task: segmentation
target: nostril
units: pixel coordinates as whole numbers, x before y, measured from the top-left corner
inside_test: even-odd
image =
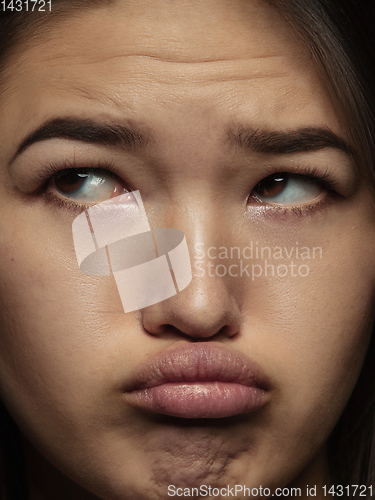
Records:
[[[219,301],[216,306],[212,303],[210,307],[201,307],[197,309],[194,305],[194,301],[193,292],[185,295],[181,294],[168,301],[164,301],[148,308],[143,309],[141,313],[144,328],[149,334],[166,339],[183,339],[193,342],[206,341],[223,337],[231,338],[239,332],[240,328],[240,316],[239,312],[233,305],[233,301],[228,300],[227,307],[223,307],[223,302]],[[229,309],[233,306],[233,310]]]

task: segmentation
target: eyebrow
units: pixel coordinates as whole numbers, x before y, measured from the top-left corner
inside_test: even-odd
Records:
[[[241,128],[235,132],[231,131],[228,134],[231,144],[253,152],[277,155],[290,154],[301,152],[314,151],[325,148],[334,148],[342,151],[348,155],[353,156],[354,152],[350,145],[343,139],[330,130],[316,127],[309,127],[287,132],[280,132],[276,131],[268,132]]]
[[[127,150],[134,150],[143,149],[150,143],[150,138],[132,125],[124,125],[116,123],[108,123],[70,117],[52,119],[46,122],[22,141],[11,161],[12,164],[16,157],[33,144],[42,141],[54,138],[60,138],[107,146],[119,146]],[[271,132],[249,129],[241,127],[234,132],[232,128],[228,133],[228,137],[231,144],[253,152],[279,155],[318,150],[328,147],[340,150],[351,156],[355,155],[354,151],[346,141],[328,129],[314,127],[304,128],[287,132],[271,131]]]
[[[114,123],[105,123],[92,121],[87,119],[69,118],[57,118],[48,121],[34,131],[21,142],[11,162],[20,154],[33,144],[42,141],[55,138],[60,138],[107,146],[119,146],[125,149],[130,150],[145,148],[149,142],[149,138],[140,131],[131,126]]]

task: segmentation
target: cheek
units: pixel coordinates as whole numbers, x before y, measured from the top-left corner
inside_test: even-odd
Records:
[[[368,347],[374,316],[374,288],[375,264],[371,238],[359,239],[366,234],[365,228],[358,228],[358,233],[347,232],[328,239],[320,238],[320,244],[311,245],[311,241],[299,234],[299,247],[322,247],[322,253],[313,258],[298,261],[294,252],[294,262],[309,266],[309,274],[305,277],[290,277],[271,280],[257,286],[258,296],[248,300],[249,331],[252,337],[252,354],[270,369],[275,386],[273,405],[270,410],[272,440],[293,457],[297,448],[301,450],[316,449],[324,443],[343,410],[357,380]],[[271,259],[270,263],[277,265],[277,261]],[[356,241],[362,241],[360,247]],[[282,263],[290,265],[290,261]]]
[[[1,396],[13,413],[20,426],[32,436],[37,428],[40,435],[51,433],[49,442],[58,442],[60,438],[54,436],[54,429],[60,429],[56,436],[62,436],[61,447],[68,436],[74,440],[94,401],[105,390],[111,375],[112,362],[116,352],[115,339],[109,335],[111,326],[117,322],[121,305],[117,290],[111,279],[84,276],[79,271],[75,257],[71,232],[71,224],[61,224],[58,234],[50,227],[51,223],[36,214],[34,220],[23,218],[21,214],[11,227],[1,228],[4,243],[0,249],[1,276],[0,291],[0,370],[1,374],[0,385]],[[122,326],[127,324],[124,315],[120,313]]]

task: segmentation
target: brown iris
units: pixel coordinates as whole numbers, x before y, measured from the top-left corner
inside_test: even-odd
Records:
[[[71,172],[73,173],[68,173],[58,177],[54,180],[54,184],[56,189],[62,193],[66,194],[70,194],[75,192],[81,188],[85,182],[89,174],[85,173],[79,173]]]
[[[281,176],[277,175],[270,176],[259,182],[254,191],[255,194],[261,197],[273,197],[278,195],[286,188],[288,181],[288,177]]]

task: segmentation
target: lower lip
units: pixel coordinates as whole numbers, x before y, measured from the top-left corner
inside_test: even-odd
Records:
[[[154,387],[137,390],[127,394],[129,403],[133,406],[149,411],[176,417],[187,418],[223,418],[254,411],[262,407],[266,401],[265,392],[259,388],[246,386],[235,383],[217,382],[206,381],[208,382],[189,382],[167,383]]]

